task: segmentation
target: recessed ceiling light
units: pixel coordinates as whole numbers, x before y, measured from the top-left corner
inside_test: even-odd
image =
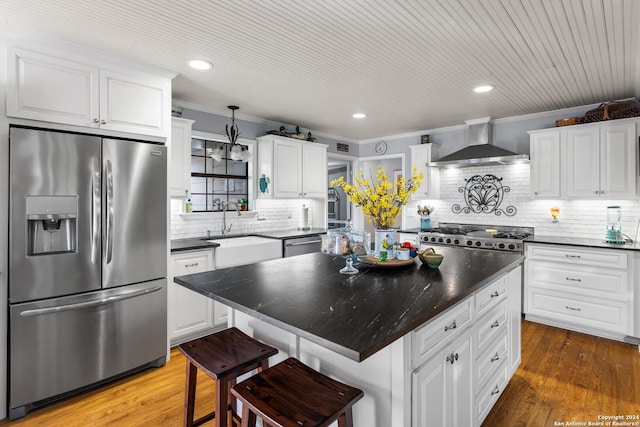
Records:
[[[354,118],[359,119],[365,118],[367,115],[364,113],[355,113],[351,116]]]
[[[204,60],[198,59],[194,59],[189,61],[188,62],[189,66],[195,69],[200,70],[207,70],[213,68],[213,64],[211,62]]]
[[[496,87],[492,85],[482,85],[473,88],[473,91],[477,93],[482,93],[491,91]]]

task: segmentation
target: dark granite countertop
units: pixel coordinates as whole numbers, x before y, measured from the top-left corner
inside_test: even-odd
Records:
[[[313,229],[303,231],[295,229],[285,230],[277,230],[265,232],[238,234],[232,234],[225,237],[228,238],[250,236],[256,236],[282,240],[290,238],[297,238],[313,236],[324,234],[326,231],[320,228],[311,228]],[[204,236],[195,238],[175,239],[171,240],[171,251],[172,253],[176,252],[203,249],[214,248],[220,245],[217,243],[207,242],[207,240],[219,239],[226,238],[220,235],[215,235],[208,238]]]
[[[640,251],[640,242],[619,244],[607,243],[602,239],[582,238],[549,236],[539,235],[541,236],[536,235],[525,239],[525,243],[539,243],[560,245],[577,246],[596,248],[631,250]]]
[[[420,232],[421,231],[420,227],[416,227],[418,228],[403,229],[399,230],[399,232],[404,233],[414,233],[416,234]]]
[[[171,240],[171,252],[173,253],[183,251],[195,250],[202,249],[212,249],[216,247],[221,246],[217,243],[208,242],[203,238],[187,238],[183,239],[177,239]]]
[[[346,261],[342,258],[315,253],[257,263],[256,264],[176,277],[175,282],[256,318],[260,319],[357,361],[365,359],[462,300],[500,275],[506,273],[522,262],[524,257],[518,254],[467,248],[442,247],[437,249],[446,256],[439,269],[431,269],[417,260],[412,265],[396,268],[379,268],[360,263],[356,266],[361,272],[352,276],[339,274]]]

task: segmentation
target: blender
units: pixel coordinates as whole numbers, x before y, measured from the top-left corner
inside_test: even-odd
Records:
[[[624,243],[623,236],[621,230],[621,206],[607,206],[607,229],[606,233],[605,242],[610,243]]]

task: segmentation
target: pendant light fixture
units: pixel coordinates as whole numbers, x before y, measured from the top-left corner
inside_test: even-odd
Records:
[[[237,124],[235,124],[235,111],[239,109],[239,107],[234,105],[227,106],[232,112],[232,120],[231,125],[227,124],[225,127],[225,132],[230,144],[230,158],[235,161],[239,161],[248,162],[252,157],[252,156],[247,147],[241,145],[236,142],[240,134]],[[217,159],[212,156],[215,160],[219,160]]]

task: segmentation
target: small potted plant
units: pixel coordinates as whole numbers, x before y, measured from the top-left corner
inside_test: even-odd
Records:
[[[241,211],[247,211],[248,207],[248,203],[246,199],[240,199],[238,202],[238,204],[240,208]]]

